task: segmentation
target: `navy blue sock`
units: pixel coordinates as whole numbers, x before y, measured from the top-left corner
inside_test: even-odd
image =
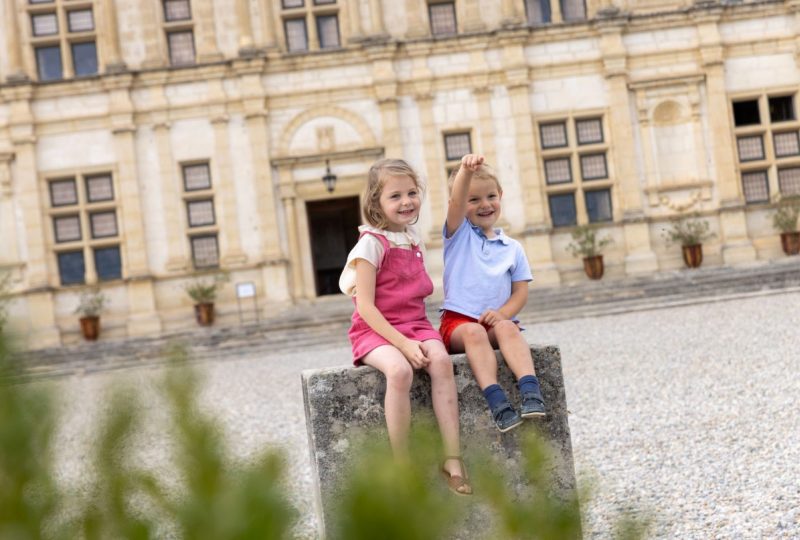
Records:
[[[506,395],[501,387],[497,384],[493,384],[483,389],[483,393],[488,403],[490,409],[494,410],[497,406],[499,404],[504,401],[508,401]]]
[[[540,393],[540,388],[539,381],[537,377],[533,375],[527,375],[520,378],[518,382],[520,393],[532,392],[536,393]]]

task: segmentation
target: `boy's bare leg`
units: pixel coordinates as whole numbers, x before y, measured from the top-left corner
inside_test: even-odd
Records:
[[[393,453],[396,459],[408,461],[408,440],[410,425],[411,410],[410,399],[410,390],[413,379],[413,368],[403,354],[396,348],[390,345],[382,345],[369,353],[362,359],[363,363],[381,371],[386,376],[386,390],[384,403],[386,424],[389,438]]]
[[[497,360],[488,334],[483,326],[477,323],[465,323],[460,325],[451,333],[450,348],[453,353],[465,352],[471,369],[480,389],[484,389],[493,384],[497,384]]]
[[[502,353],[506,363],[514,374],[517,380],[526,375],[535,375],[533,361],[530,352],[530,346],[522,335],[517,324],[509,320],[505,320],[497,323],[488,333],[491,342],[499,347]]]
[[[430,362],[424,369],[429,373],[431,379],[433,408],[443,440],[444,451],[446,456],[460,456],[459,421],[458,399],[452,363],[450,357],[440,340],[427,340],[424,342],[426,355]],[[445,470],[452,475],[463,475],[460,464],[457,460],[449,460],[444,463]]]

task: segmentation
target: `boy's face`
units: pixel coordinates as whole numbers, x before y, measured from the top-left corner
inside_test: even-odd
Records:
[[[495,181],[488,179],[473,179],[470,184],[467,200],[466,216],[472,224],[479,227],[486,233],[492,232],[494,224],[497,222],[500,216],[502,192]]]

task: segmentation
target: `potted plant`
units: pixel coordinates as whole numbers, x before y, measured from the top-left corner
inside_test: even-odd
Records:
[[[779,204],[773,216],[773,227],[780,232],[781,243],[783,250],[786,255],[797,255],[800,251],[800,230],[798,230],[798,219],[800,216],[800,196],[794,196],[777,200]]]
[[[194,307],[196,320],[199,325],[204,326],[209,326],[213,324],[215,316],[214,307],[214,303],[218,292],[228,280],[227,275],[223,274],[217,274],[209,278],[196,277],[190,282],[184,285],[184,289],[186,292],[195,303]]]
[[[603,248],[613,242],[610,237],[598,238],[595,228],[589,225],[582,225],[575,228],[571,234],[573,241],[568,244],[566,249],[575,257],[579,256],[583,258],[584,271],[589,278],[595,280],[601,279],[604,273],[603,255],[600,253]]]
[[[679,243],[682,248],[683,260],[688,268],[698,268],[702,263],[703,258],[702,245],[703,241],[716,235],[710,232],[709,223],[705,220],[700,219],[698,215],[695,214],[689,217],[685,216],[671,219],[670,228],[662,231],[668,246],[674,243]]]
[[[100,331],[100,315],[104,308],[107,302],[107,298],[98,288],[90,288],[82,292],[79,301],[79,303],[74,312],[80,315],[80,325],[83,338],[88,341],[94,341],[98,339]]]

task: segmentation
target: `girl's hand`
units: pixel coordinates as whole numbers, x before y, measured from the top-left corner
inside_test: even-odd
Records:
[[[472,154],[467,154],[463,156],[461,162],[463,167],[470,172],[474,172],[478,170],[480,166],[484,163],[484,158],[482,155]]]
[[[499,322],[503,320],[508,320],[508,318],[499,311],[490,309],[486,311],[479,317],[478,322],[482,324],[487,324],[493,327]]]
[[[423,344],[418,341],[407,339],[400,348],[401,353],[403,354],[414,369],[419,369],[428,365],[429,361],[425,353]]]

